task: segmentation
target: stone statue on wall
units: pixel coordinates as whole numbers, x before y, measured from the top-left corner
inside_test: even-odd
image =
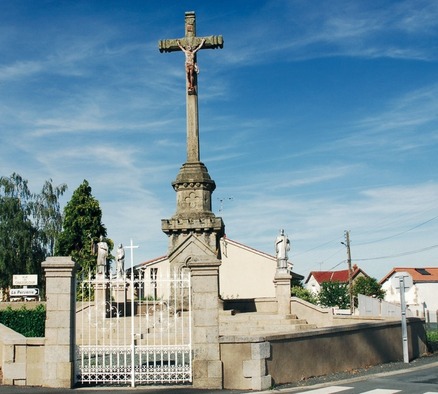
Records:
[[[106,273],[106,269],[108,253],[108,245],[104,240],[103,236],[100,236],[100,240],[97,244],[97,274],[100,275],[105,275]]]
[[[275,248],[277,260],[277,269],[282,269],[286,270],[287,268],[288,256],[288,252],[290,249],[290,241],[286,235],[284,234],[284,230],[282,229],[276,239],[275,244]]]
[[[125,252],[122,244],[119,244],[117,251],[116,260],[116,277],[118,278],[123,278],[124,268]]]

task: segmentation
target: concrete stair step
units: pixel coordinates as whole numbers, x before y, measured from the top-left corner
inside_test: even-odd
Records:
[[[221,324],[246,324],[250,325],[254,324],[258,325],[269,324],[304,324],[307,322],[302,319],[298,319],[296,315],[286,315],[268,314],[246,313],[241,314],[231,315],[222,315],[218,318]]]
[[[298,319],[296,315],[280,315],[269,313],[251,313],[239,313],[235,314],[227,313],[221,313],[219,317],[220,325],[220,335],[260,335],[286,333],[315,329],[317,325],[309,324],[303,319]]]
[[[249,313],[239,313],[234,315],[228,314],[220,314],[219,318],[221,322],[222,321],[251,321],[255,320],[260,321],[278,321],[293,320],[297,320],[297,316],[292,314],[288,315],[283,315],[251,312]]]
[[[282,333],[286,334],[294,332],[298,332],[305,331],[318,328],[313,324],[298,324],[300,325],[288,326],[290,325],[281,326],[275,325],[277,326],[253,327],[229,327],[220,330],[220,335],[267,335],[271,334],[273,335]]]
[[[241,318],[246,317],[262,319],[296,319],[297,317],[296,315],[292,314],[284,315],[280,315],[275,313],[265,312],[247,312],[241,313],[233,311],[220,311],[219,315],[221,319],[222,318],[230,317],[233,318]]]

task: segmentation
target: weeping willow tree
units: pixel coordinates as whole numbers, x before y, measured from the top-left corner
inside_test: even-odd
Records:
[[[38,274],[41,279],[41,263],[49,255],[53,254],[53,245],[61,229],[62,223],[59,200],[67,188],[65,184],[54,186],[52,179],[45,181],[41,193],[32,193],[28,185],[28,181],[15,172],[10,176],[0,176],[0,288],[7,290],[12,284],[12,275],[17,274]]]

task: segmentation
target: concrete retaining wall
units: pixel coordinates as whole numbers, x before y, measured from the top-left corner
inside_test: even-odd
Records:
[[[359,323],[290,334],[261,337],[237,337],[229,336],[221,338],[221,355],[224,368],[224,389],[268,389],[271,385],[294,382],[314,376],[318,376],[394,361],[403,360],[400,320],[388,322],[375,322]],[[408,324],[409,346],[409,359],[417,358],[426,353],[426,340],[423,320],[416,318],[410,318]]]
[[[27,338],[20,334],[5,326],[0,323],[0,359],[3,376],[3,384],[10,385],[18,385],[41,386],[43,382],[44,352],[44,346],[45,338]]]
[[[47,294],[45,332],[45,338],[27,338],[5,326],[0,324],[0,365],[2,372],[4,384],[13,385],[42,386],[48,387],[71,388],[74,384],[75,336],[75,313],[74,309],[75,297],[75,263],[68,257],[49,257],[41,264],[45,272]],[[12,307],[21,307],[18,303]],[[32,303],[34,307],[38,303]]]

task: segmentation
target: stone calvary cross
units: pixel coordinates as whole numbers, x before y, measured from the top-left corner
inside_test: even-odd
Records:
[[[186,98],[187,132],[187,163],[200,162],[199,136],[199,123],[197,90],[197,74],[199,70],[197,66],[196,57],[197,52],[201,49],[210,49],[223,48],[223,39],[221,35],[217,36],[199,37],[196,36],[196,19],[194,11],[185,12],[185,36],[180,39],[172,39],[160,40],[158,44],[160,52],[169,52],[180,51],[184,52],[185,56],[186,84],[187,89]]]

